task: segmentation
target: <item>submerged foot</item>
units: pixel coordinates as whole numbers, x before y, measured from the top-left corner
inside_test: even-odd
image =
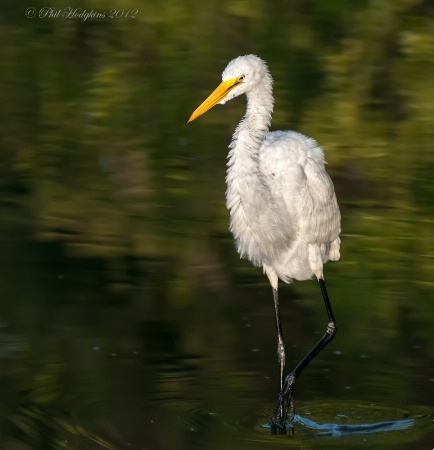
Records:
[[[286,434],[287,427],[292,435],[293,423],[295,414],[293,392],[295,381],[295,377],[292,372],[286,378],[282,389],[279,395],[276,407],[270,420],[271,432],[273,434]]]

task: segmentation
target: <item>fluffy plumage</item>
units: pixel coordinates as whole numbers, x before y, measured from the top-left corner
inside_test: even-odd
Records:
[[[230,228],[235,238],[238,252],[256,265],[263,267],[273,287],[277,290],[277,277],[286,282],[308,279],[315,275],[319,279],[323,274],[323,264],[330,260],[339,260],[340,214],[332,182],[325,170],[324,153],[315,140],[293,131],[283,131],[268,132],[273,108],[272,79],[265,62],[256,56],[248,55],[231,60],[221,77],[223,81],[243,76],[243,83],[231,90],[220,104],[244,93],[247,98],[247,112],[236,129],[229,147],[227,178],[227,206],[230,212]]]

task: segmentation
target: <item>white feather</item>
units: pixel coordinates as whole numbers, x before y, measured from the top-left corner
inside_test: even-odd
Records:
[[[265,62],[253,54],[233,59],[222,74],[223,81],[244,75],[244,82],[231,90],[220,104],[244,93],[247,97],[247,112],[236,129],[229,147],[226,198],[230,216],[230,229],[235,238],[238,252],[257,266],[262,266],[272,285],[276,290],[278,277],[286,282],[323,276],[323,264],[330,260],[339,260],[340,213],[332,182],[325,169],[324,153],[315,140],[296,132],[268,131],[273,110],[272,79]]]

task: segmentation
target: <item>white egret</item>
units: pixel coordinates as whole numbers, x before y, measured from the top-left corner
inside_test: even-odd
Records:
[[[226,199],[230,217],[230,229],[234,236],[239,255],[248,259],[256,266],[262,266],[272,286],[277,328],[277,350],[280,379],[280,392],[276,408],[271,418],[272,432],[284,433],[289,411],[291,424],[294,417],[293,391],[295,382],[303,370],[311,361],[334,337],[337,330],[323,275],[323,264],[330,260],[338,260],[340,256],[340,213],[332,182],[325,169],[324,153],[315,140],[293,131],[269,131],[274,101],[272,93],[272,78],[265,62],[254,54],[234,58],[227,66],[222,75],[222,82],[192,114],[186,123],[191,122],[217,104],[223,104],[239,95],[247,94],[247,109],[233,136],[229,149],[226,180],[227,184]],[[289,284],[294,280],[305,280],[314,277],[318,280],[328,317],[326,331],[320,340],[292,371],[284,379],[285,349],[281,325],[278,292],[278,278]]]

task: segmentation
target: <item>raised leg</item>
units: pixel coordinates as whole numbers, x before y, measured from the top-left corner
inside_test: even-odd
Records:
[[[328,296],[325,283],[323,278],[318,279],[326,310],[328,317],[328,324],[325,333],[315,346],[311,350],[285,379],[279,395],[278,401],[274,412],[271,418],[271,430],[273,434],[280,434],[285,433],[286,425],[286,419],[289,413],[290,423],[294,418],[295,412],[294,408],[293,391],[295,383],[301,373],[324,347],[335,337],[337,330],[335,319]],[[277,308],[276,315],[277,317]]]

